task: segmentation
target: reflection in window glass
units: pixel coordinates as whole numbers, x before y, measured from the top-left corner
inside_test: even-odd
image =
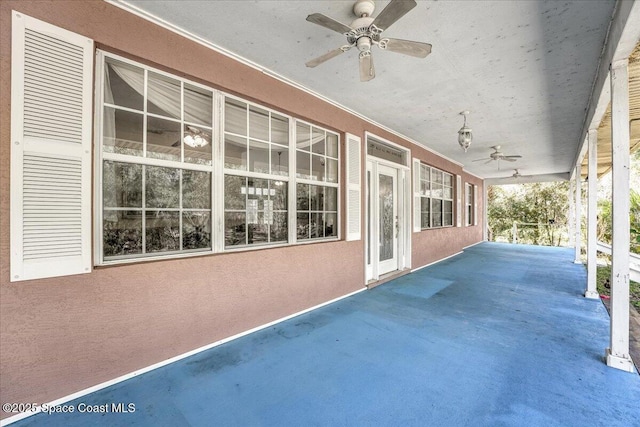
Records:
[[[211,165],[212,159],[212,134],[210,130],[206,128],[199,127],[192,125],[184,125],[182,134],[182,138],[184,150],[184,161],[190,163],[207,165]]]
[[[194,171],[190,170],[182,170],[182,207],[186,209],[204,209],[209,210],[211,207],[211,174],[207,172]]]
[[[337,188],[306,184],[298,184],[296,188],[297,190],[297,217],[296,232],[298,240],[333,237],[337,237]]]
[[[146,174],[145,192],[146,208],[179,208],[180,169],[145,166]]]
[[[172,121],[153,117],[148,117],[147,124],[147,157],[168,160],[180,161],[181,153],[181,126],[179,122]]]
[[[181,119],[181,83],[177,80],[152,72],[148,72],[147,99],[147,112],[170,118]]]
[[[247,142],[246,138],[229,135],[225,136],[225,168],[241,170],[247,170]]]
[[[142,166],[133,164],[121,163],[105,161],[103,169],[103,206],[106,208],[142,208]]]
[[[185,83],[184,90],[184,121],[191,123],[201,125],[208,127],[212,127],[212,115],[213,95],[211,91],[193,86]]]
[[[420,197],[420,223],[422,229],[436,227],[453,226],[453,175],[425,165],[420,165],[419,181]]]
[[[268,141],[269,139],[269,112],[259,108],[251,106],[249,110],[249,134],[250,138],[259,139],[259,140]]]
[[[202,249],[211,247],[211,216],[210,212],[197,212],[188,211],[183,212],[182,221],[182,225],[183,229],[182,234],[182,241],[183,249]]]
[[[107,57],[106,61],[104,85],[104,99],[105,103],[142,111],[144,103],[144,72],[141,68]]]
[[[112,107],[104,107],[103,126],[103,151],[107,152],[137,156],[143,156],[143,126],[144,116],[140,113],[133,112],[116,109]]]
[[[103,253],[105,258],[133,255],[142,253],[142,211],[119,211],[105,209],[103,213]]]
[[[276,175],[288,175],[289,168],[288,167],[289,157],[288,152],[288,148],[283,146],[272,144],[271,147],[271,174]]]
[[[287,207],[287,183],[281,180],[263,179],[229,175],[225,175],[225,246],[227,247],[285,242],[288,240]]]
[[[270,164],[269,159],[269,143],[259,142],[254,140],[250,140],[249,145],[249,170],[255,172],[269,173],[269,168]]]
[[[146,239],[146,253],[157,252],[176,251],[180,249],[180,237],[179,212],[171,211],[146,211],[145,219],[146,225],[145,231]]]

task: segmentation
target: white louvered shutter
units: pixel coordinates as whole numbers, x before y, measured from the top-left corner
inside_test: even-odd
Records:
[[[462,178],[459,174],[456,177],[456,201],[457,199],[456,208],[456,227],[462,227]]]
[[[361,150],[361,138],[351,134],[346,134],[346,172],[347,184],[346,188],[347,192],[346,205],[347,224],[346,241],[361,240]]]
[[[422,228],[421,227],[421,202],[420,193],[421,185],[420,180],[421,168],[421,164],[419,159],[414,158],[412,163],[413,165],[413,195],[414,193],[413,202],[413,232],[420,232]]]
[[[12,19],[11,172],[11,281],[17,281],[84,273],[91,271],[91,149],[93,41],[14,11]]]

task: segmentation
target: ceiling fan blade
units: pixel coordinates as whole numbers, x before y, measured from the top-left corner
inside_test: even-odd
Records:
[[[381,30],[385,30],[398,20],[417,5],[416,0],[392,0],[380,13],[375,19],[372,24]]]
[[[423,58],[430,54],[431,52],[432,45],[427,43],[406,40],[389,38],[381,39],[378,45],[381,49],[416,57]]]
[[[312,68],[337,56],[348,50],[352,46],[346,45],[342,47],[328,52],[321,56],[311,60],[305,63],[306,66]]]
[[[331,18],[319,13],[315,13],[307,16],[306,20],[339,33],[344,34],[352,30],[350,27]]]
[[[375,76],[375,72],[371,54],[370,52],[361,52],[359,56],[360,82],[364,82],[372,80]]]
[[[494,160],[491,158],[480,158],[482,159],[478,159],[471,161],[474,162],[489,160]]]
[[[512,158],[515,156],[504,156],[506,157],[502,157],[501,160],[512,162],[514,162],[518,159],[516,158]],[[519,155],[518,157],[520,157]]]
[[[521,158],[523,157],[521,155],[511,155],[507,156],[503,156],[501,157],[505,159],[510,158],[514,159]]]

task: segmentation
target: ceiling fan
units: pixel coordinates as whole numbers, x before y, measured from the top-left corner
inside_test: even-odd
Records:
[[[515,179],[522,178],[527,178],[533,176],[531,175],[523,175],[520,173],[518,168],[516,168],[515,170],[514,168],[514,173],[510,176],[513,178],[517,178]]]
[[[371,80],[375,77],[375,72],[371,54],[371,45],[376,45],[381,49],[421,58],[426,57],[431,51],[431,44],[413,41],[382,37],[382,32],[386,30],[394,23],[417,5],[416,0],[392,0],[375,18],[371,17],[376,5],[373,0],[357,0],[352,10],[357,17],[350,25],[346,25],[322,14],[316,13],[309,15],[306,20],[347,36],[347,44],[340,47],[312,60],[306,62],[305,66],[313,68],[343,53],[356,46],[359,51],[360,80],[363,82]]]
[[[511,162],[515,162],[517,159],[523,157],[520,155],[506,155],[500,151],[501,146],[498,145],[490,147],[495,151],[487,158],[484,158],[473,160],[473,162],[482,161],[486,160],[485,165],[493,161],[498,161],[498,166],[500,160],[503,160]]]

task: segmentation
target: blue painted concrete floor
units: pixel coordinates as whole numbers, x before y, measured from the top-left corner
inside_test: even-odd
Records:
[[[103,405],[120,402],[136,404],[134,413],[50,415],[38,414],[13,425],[80,426],[94,425],[211,426],[640,426],[640,375],[606,367],[602,358],[609,341],[609,317],[601,301],[582,298],[586,276],[584,266],[573,264],[573,249],[485,243],[467,249],[463,254],[317,310],[84,397],[69,404]]]

